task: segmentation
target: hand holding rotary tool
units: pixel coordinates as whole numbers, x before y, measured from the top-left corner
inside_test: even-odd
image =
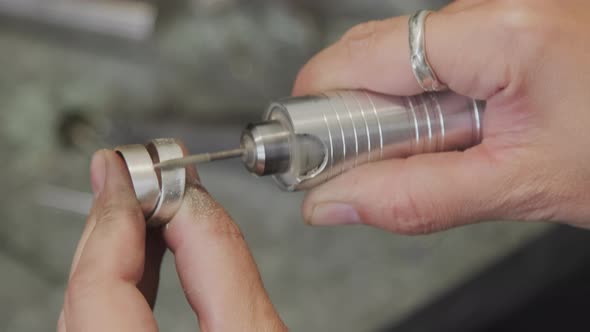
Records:
[[[241,158],[249,171],[258,175],[272,175],[281,188],[288,190],[310,190],[303,204],[303,216],[308,223],[315,225],[365,223],[401,233],[423,233],[487,219],[565,220],[572,224],[587,225],[585,216],[590,216],[586,201],[590,199],[587,189],[569,185],[569,177],[587,173],[569,166],[581,164],[586,151],[578,151],[571,143],[584,139],[575,134],[585,132],[584,93],[574,93],[587,84],[578,79],[555,86],[546,84],[547,79],[532,79],[542,74],[538,69],[543,68],[551,73],[569,71],[576,77],[581,69],[575,49],[550,62],[546,59],[512,58],[508,61],[498,53],[498,43],[464,34],[465,24],[449,18],[464,10],[471,12],[497,11],[500,18],[505,9],[502,5],[486,4],[465,8],[458,2],[433,15],[428,11],[421,11],[412,16],[365,24],[353,29],[338,42],[315,57],[301,71],[294,87],[294,98],[273,102],[264,114],[261,123],[250,125],[244,132],[240,146],[233,150],[187,157],[184,153],[172,158],[154,160],[152,173],[167,172],[187,164],[235,157]],[[553,44],[538,36],[515,32],[512,36],[546,47]],[[556,175],[565,174],[564,180],[539,183]],[[507,50],[515,40],[498,38]],[[477,26],[482,35],[495,35],[484,26]],[[563,110],[566,104],[568,117],[554,110]],[[568,14],[576,22],[575,10]]]

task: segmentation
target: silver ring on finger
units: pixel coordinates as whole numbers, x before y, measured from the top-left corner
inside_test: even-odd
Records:
[[[425,25],[427,17],[432,13],[432,11],[426,10],[420,10],[411,16],[408,21],[409,27],[409,42],[411,57],[411,64],[414,75],[422,89],[427,92],[444,90],[448,87],[439,80],[435,72],[428,61],[425,45]]]

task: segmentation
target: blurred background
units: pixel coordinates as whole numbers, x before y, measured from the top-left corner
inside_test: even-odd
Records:
[[[0,0],[0,150],[3,154],[0,181],[5,190],[0,197],[0,331],[46,331],[55,327],[72,256],[90,204],[89,159],[96,149],[128,143],[143,143],[158,136],[183,138],[192,153],[236,146],[243,124],[258,119],[270,99],[288,95],[297,71],[309,58],[358,22],[410,13],[418,9],[443,7],[445,0],[290,0],[175,0],[163,1],[115,0]],[[287,325],[294,331],[505,331],[510,327],[533,326],[521,319],[531,316],[540,324],[546,316],[558,317],[550,304],[559,303],[564,308],[580,294],[589,295],[586,281],[590,240],[584,232],[538,224],[514,223],[486,223],[428,236],[403,237],[363,227],[315,229],[304,226],[299,210],[302,194],[281,193],[270,180],[250,177],[238,161],[228,161],[199,168],[205,186],[225,206],[240,225],[258,263],[270,296]],[[195,331],[198,325],[183,296],[170,255],[166,256],[156,314],[162,331]],[[548,299],[547,316],[529,308]],[[558,287],[575,286],[575,290]]]

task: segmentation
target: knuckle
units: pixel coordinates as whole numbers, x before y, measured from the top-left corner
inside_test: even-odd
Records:
[[[355,26],[345,33],[341,40],[346,49],[348,57],[353,61],[364,57],[372,51],[375,47],[379,29],[380,21],[369,21]]]
[[[532,2],[527,0],[523,1],[504,0],[502,9],[496,17],[496,25],[500,27],[500,31],[511,45],[526,45],[526,49],[532,50],[532,53],[537,53],[543,48],[549,46],[553,32],[557,28],[552,19],[539,10],[537,6]]]
[[[513,148],[504,151],[497,165],[497,175],[494,179],[495,190],[489,194],[488,209],[495,218],[525,221],[532,220],[551,220],[555,214],[554,206],[555,200],[554,191],[555,185],[560,183],[551,165],[554,165],[538,150]]]
[[[559,183],[554,183],[557,178],[554,171],[546,170],[542,167],[537,166],[533,168],[525,166],[521,166],[518,170],[514,172],[515,178],[510,181],[511,185],[503,205],[503,210],[508,211],[513,211],[513,218],[525,221],[537,221],[541,220],[546,221],[556,220],[557,211],[556,208],[561,200],[569,200],[567,193],[560,193],[556,188]]]
[[[415,194],[409,192],[398,195],[395,199],[390,200],[385,206],[380,219],[384,221],[394,233],[406,235],[411,235],[428,234],[440,229],[445,223],[441,221],[445,219],[445,211],[440,211],[432,206],[426,206],[424,202],[419,202]]]
[[[374,20],[359,24],[351,28],[343,35],[342,40],[345,41],[353,40],[364,39],[371,36],[377,31],[377,26],[379,23],[379,21]]]
[[[548,221],[553,219],[554,212],[552,208],[552,201],[543,188],[538,185],[527,184],[525,185],[515,186],[507,196],[507,199],[504,203],[503,211],[513,211],[513,218],[525,221],[535,221],[544,220]]]

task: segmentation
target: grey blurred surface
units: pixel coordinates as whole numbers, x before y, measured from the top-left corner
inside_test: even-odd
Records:
[[[123,143],[140,143],[155,137],[181,137],[193,152],[235,146],[243,122],[257,118],[270,98],[287,95],[298,68],[314,53],[356,22],[407,13],[419,8],[440,6],[442,1],[266,1],[199,1],[163,7],[155,34],[149,42],[130,44],[120,41],[0,21],[0,64],[0,150],[4,155],[0,170],[4,190],[0,204],[0,217],[4,223],[0,233],[0,331],[45,331],[53,329],[60,309],[71,258],[85,222],[83,216],[39,205],[38,191],[48,185],[89,193],[88,172],[89,155],[96,148]],[[546,229],[543,225],[518,223],[487,223],[423,237],[403,237],[363,227],[320,229],[303,226],[299,210],[302,194],[281,193],[270,180],[250,177],[236,161],[204,166],[199,170],[206,187],[225,206],[240,225],[252,249],[273,302],[292,331],[367,331],[397,320]],[[185,302],[171,259],[167,255],[156,314],[162,331],[195,331],[196,319]]]

